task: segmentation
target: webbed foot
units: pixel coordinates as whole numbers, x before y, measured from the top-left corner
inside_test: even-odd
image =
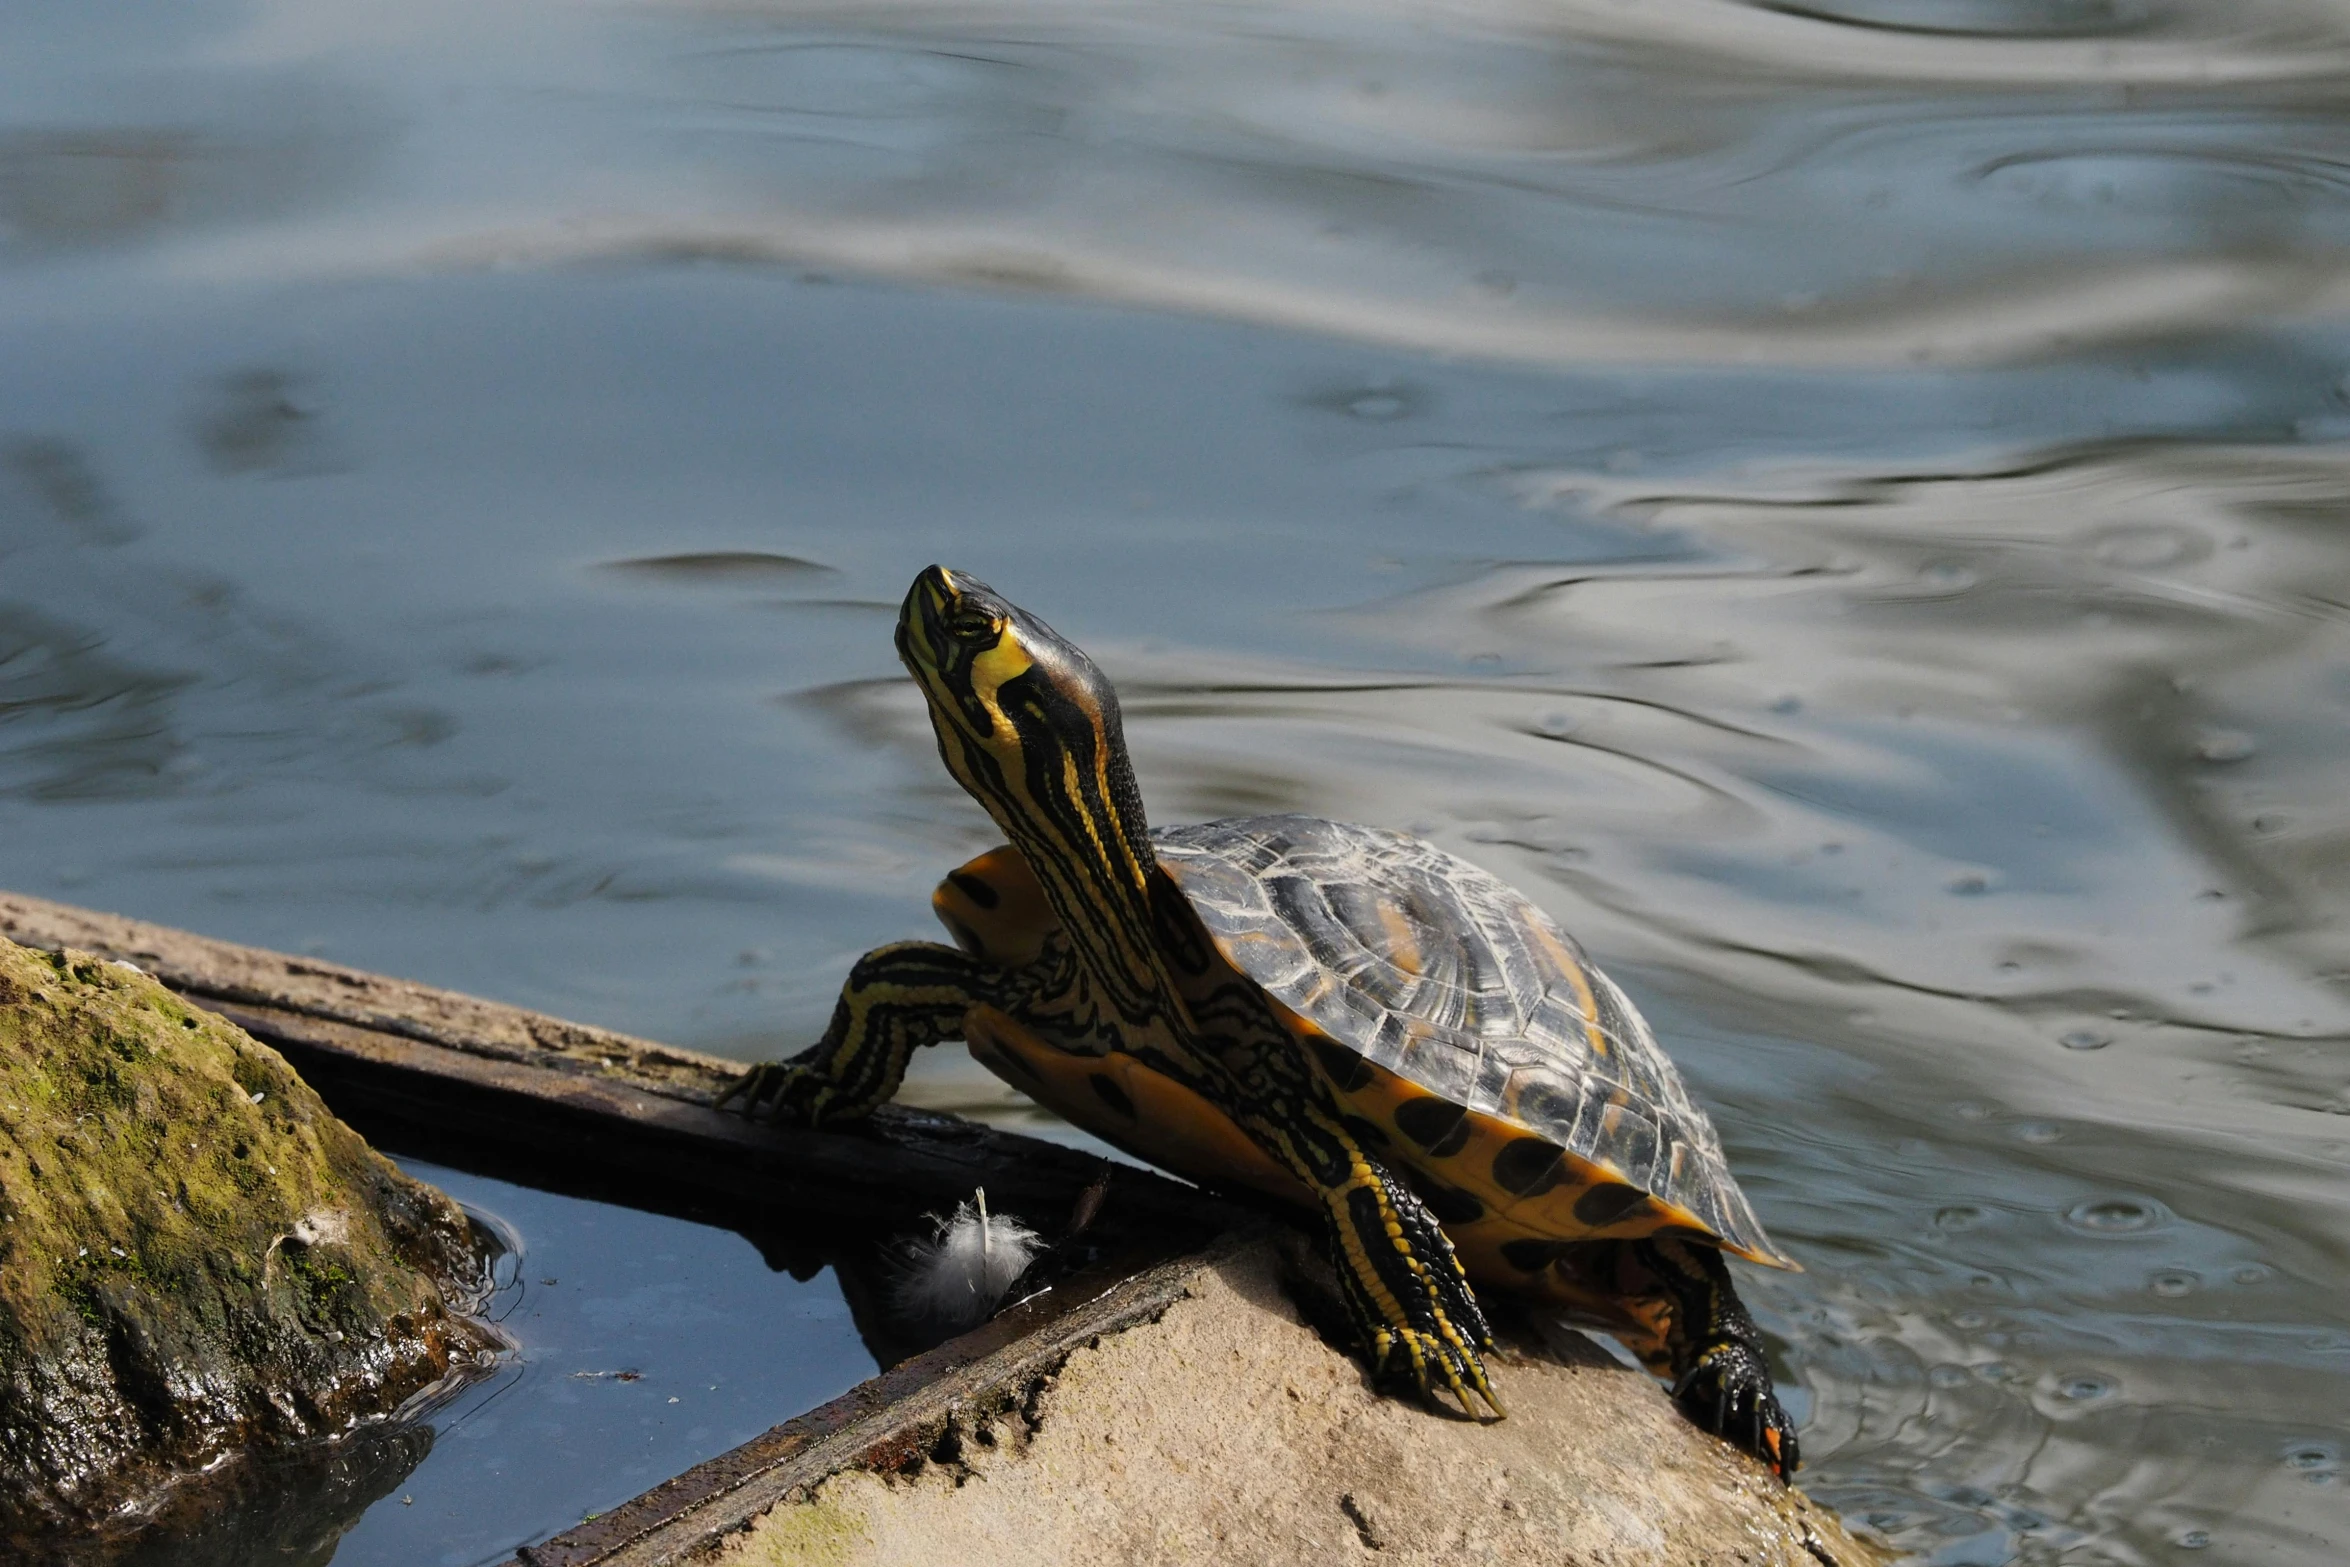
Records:
[[[840,1096],[830,1076],[815,1067],[796,1060],[761,1063],[737,1078],[713,1101],[713,1108],[724,1110],[739,1099],[739,1113],[752,1120],[767,1120],[784,1127],[810,1128],[836,1117],[826,1115]]]
[[[1798,1469],[1800,1458],[1795,1428],[1775,1396],[1767,1367],[1758,1351],[1743,1342],[1725,1340],[1707,1348],[1678,1380],[1672,1390],[1676,1404],[1692,1422],[1758,1457],[1784,1481]]]
[[[824,1037],[814,1046],[792,1059],[758,1065],[730,1084],[713,1103],[721,1110],[741,1099],[745,1116],[801,1129],[860,1118],[897,1092],[913,1051],[960,1035],[968,1008],[998,994],[1002,972],[958,950],[929,943],[905,942],[872,950],[857,961],[844,985]]]
[[[1660,1294],[1666,1307],[1661,1349],[1671,1368],[1674,1401],[1691,1422],[1755,1456],[1784,1481],[1798,1468],[1799,1456],[1794,1427],[1774,1393],[1760,1333],[1738,1296],[1721,1252],[1714,1246],[1674,1237],[1661,1236],[1631,1244],[1627,1253],[1637,1272],[1647,1275],[1644,1290]]]

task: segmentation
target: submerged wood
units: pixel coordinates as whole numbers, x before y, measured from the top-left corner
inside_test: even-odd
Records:
[[[85,1536],[178,1477],[228,1454],[332,1437],[399,1404],[495,1347],[495,1337],[453,1308],[480,1283],[480,1261],[464,1214],[437,1191],[402,1174],[338,1119],[276,1052],[134,969],[71,950],[46,955],[0,940],[0,1542],[53,1559],[65,1532]]]
[[[1236,1562],[1746,1563],[1754,1567],[1871,1567],[1885,1558],[1797,1491],[1679,1417],[1657,1384],[1556,1323],[1517,1320],[1496,1366],[1510,1419],[1476,1426],[1379,1394],[1293,1303],[1325,1289],[1285,1223],[1123,1167],[1102,1218],[1099,1260],[971,1333],[928,1351],[583,1525],[520,1551],[507,1567],[668,1567],[689,1562],[914,1564]],[[783,1132],[708,1108],[736,1064],[425,987],[0,892],[0,932],[37,947],[71,944],[131,960],[281,1047],[342,1113],[439,1140],[445,1155],[578,1184],[602,1178],[614,1196],[653,1207],[693,1192],[856,1225],[895,1222],[979,1187],[1037,1213],[1078,1202],[1103,1167],[1085,1155],[941,1115],[886,1107],[870,1126],[838,1133]]]

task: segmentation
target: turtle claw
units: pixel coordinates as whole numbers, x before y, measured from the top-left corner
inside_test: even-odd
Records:
[[[1674,1402],[1692,1422],[1758,1458],[1784,1482],[1799,1468],[1800,1458],[1795,1429],[1773,1392],[1767,1368],[1753,1347],[1730,1339],[1710,1347],[1673,1386]]]
[[[830,1078],[805,1064],[794,1062],[769,1062],[755,1066],[736,1079],[713,1101],[713,1109],[724,1110],[740,1099],[739,1113],[753,1122],[764,1119],[779,1125],[802,1128],[815,1126],[822,1120],[827,1100],[835,1095]]]
[[[1483,1422],[1507,1417],[1475,1350],[1418,1329],[1383,1329],[1372,1336],[1373,1379],[1409,1383],[1425,1401],[1442,1408],[1441,1393],[1449,1393],[1463,1416]]]
[[[1422,1200],[1367,1158],[1356,1181],[1335,1194],[1331,1240],[1343,1294],[1375,1381],[1407,1385],[1433,1405],[1447,1392],[1469,1419],[1500,1419],[1505,1414],[1489,1382],[1480,1352],[1494,1348],[1493,1335],[1447,1238]]]

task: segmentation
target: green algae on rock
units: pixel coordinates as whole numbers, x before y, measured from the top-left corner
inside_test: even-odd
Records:
[[[71,951],[46,955],[0,940],[0,1542],[92,1524],[139,1503],[175,1477],[237,1451],[335,1436],[489,1354],[496,1336],[458,1311],[482,1275],[470,1223],[443,1194],[402,1174],[335,1116],[279,1055],[219,1017],[191,1006],[136,969]]]

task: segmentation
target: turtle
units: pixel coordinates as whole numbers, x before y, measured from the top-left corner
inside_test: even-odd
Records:
[[[1080,1127],[1142,1159],[1214,1188],[1251,1188],[1290,1205],[1320,1231],[1357,1350],[1374,1380],[1482,1419],[1503,1416],[1485,1365],[1496,1344],[1477,1291],[1520,1296],[1599,1322],[1664,1380],[1683,1413],[1787,1478],[1799,1463],[1795,1430],[1774,1392],[1761,1337],[1734,1289],[1724,1256],[1790,1269],[1738,1188],[1717,1134],[1630,1000],[1542,908],[1494,875],[1415,836],[1296,814],[1149,828],[1111,683],[1080,649],[973,577],[933,565],[916,577],[897,620],[896,649],[924,695],[942,761],[1009,839],[948,873],[932,900],[953,941],[882,945],[854,963],[821,1040],[796,1056],[751,1067],[717,1100],[804,1129],[854,1122],[895,1095],[915,1049],[958,1038],[991,1071]]]

